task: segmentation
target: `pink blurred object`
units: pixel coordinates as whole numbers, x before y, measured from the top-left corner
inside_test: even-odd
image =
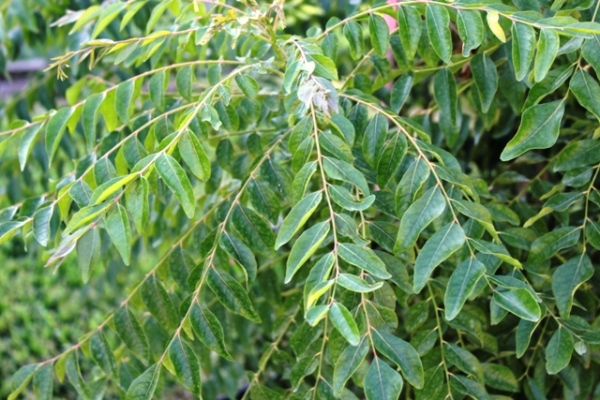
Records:
[[[393,18],[387,15],[385,15],[383,16],[387,23],[390,30],[390,31],[396,28],[397,26],[397,21]],[[399,0],[388,0],[387,3],[390,4],[395,4],[399,2]]]

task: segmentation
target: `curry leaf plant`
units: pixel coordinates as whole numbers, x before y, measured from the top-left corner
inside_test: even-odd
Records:
[[[0,245],[24,246],[35,261],[53,269],[79,266],[82,280],[92,282],[114,264],[138,280],[88,333],[53,356],[14,371],[9,399],[65,397],[146,399],[188,395],[208,399],[463,399],[588,399],[600,397],[600,195],[598,181],[600,166],[600,29],[598,0],[408,0],[390,4],[379,1],[271,1],[127,0],[88,1],[37,28],[30,8],[16,0],[0,6],[9,12],[0,27],[2,60],[16,58],[15,25],[31,33],[35,27],[58,49],[40,81],[5,101],[0,109]]]

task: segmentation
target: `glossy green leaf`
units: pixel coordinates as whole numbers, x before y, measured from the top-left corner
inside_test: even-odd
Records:
[[[573,296],[578,287],[591,278],[594,273],[594,268],[588,256],[584,254],[571,259],[557,268],[552,275],[552,288],[556,301],[557,307],[562,318],[568,318],[570,314],[573,302]]]
[[[84,225],[102,215],[107,211],[111,204],[110,202],[100,204],[86,207],[82,208],[77,212],[73,215],[63,232],[63,237],[73,232],[78,228]]]
[[[328,157],[323,158],[323,166],[326,174],[332,179],[340,180],[354,184],[356,186],[366,195],[370,194],[369,186],[363,174],[350,164],[343,161]]]
[[[486,386],[499,390],[510,392],[519,392],[519,384],[512,370],[507,366],[499,364],[484,363],[480,365],[483,367],[484,378]]]
[[[132,102],[135,83],[134,79],[129,79],[118,85],[116,90],[115,99],[115,111],[121,121],[126,124],[129,122],[130,116],[130,111]]]
[[[201,375],[200,364],[198,358],[190,346],[179,336],[171,343],[168,350],[170,359],[173,364],[177,378],[183,383],[185,387],[189,389],[196,395],[200,395],[201,391]]]
[[[388,127],[388,121],[383,115],[378,114],[370,121],[366,128],[363,139],[362,150],[366,161],[372,166],[376,166],[381,154],[387,133]]]
[[[421,158],[417,158],[411,164],[402,177],[397,187],[395,195],[395,208],[397,216],[402,216],[407,209],[413,202],[417,193],[425,183],[429,177],[430,171],[426,161]]]
[[[122,258],[125,265],[129,265],[131,254],[131,229],[129,220],[125,208],[118,203],[115,211],[108,213],[105,222],[107,231],[112,241]]]
[[[47,124],[45,136],[45,148],[50,162],[51,162],[59,146],[62,137],[66,128],[69,119],[75,111],[74,108],[68,107],[59,110],[54,114],[52,116]]]
[[[498,76],[496,66],[491,58],[487,54],[479,53],[472,58],[471,63],[471,69],[482,106],[482,112],[487,113],[495,97],[498,86]]]
[[[516,354],[517,358],[521,358],[525,353],[529,347],[532,336],[539,323],[521,319],[518,324],[517,329],[515,334],[516,350]]]
[[[330,227],[329,221],[324,221],[314,225],[310,228],[303,232],[293,245],[286,264],[286,273],[284,282],[289,283],[300,267],[305,264],[320,246],[329,233]]]
[[[279,248],[286,243],[290,241],[295,234],[303,227],[306,222],[312,215],[322,200],[322,191],[314,192],[308,195],[301,200],[293,207],[285,218],[279,230],[275,243],[275,249]]]
[[[216,270],[214,267],[208,271],[207,280],[208,285],[220,302],[229,310],[255,322],[260,322],[260,318],[254,308],[246,290],[230,275],[224,272]]]
[[[213,351],[225,358],[230,360],[232,359],[227,350],[225,345],[223,328],[217,317],[207,308],[195,303],[192,308],[190,314],[191,323],[195,333],[204,344]]]
[[[493,299],[499,306],[512,313],[518,317],[526,320],[535,322],[539,320],[541,316],[541,312],[540,307],[533,295],[526,289],[521,288],[513,288],[509,289],[496,289],[493,294]]]
[[[389,46],[389,31],[388,26],[384,18],[376,14],[369,14],[369,29],[371,42],[376,54],[381,57],[385,57]]]
[[[484,376],[482,366],[478,359],[468,350],[451,343],[448,343],[444,345],[445,351],[445,355],[448,361],[459,369],[467,374],[473,375],[477,380],[482,381]]]
[[[426,8],[426,23],[428,35],[435,52],[444,63],[449,64],[451,60],[452,52],[452,41],[450,29],[449,30],[450,19],[447,7],[436,4],[429,4]]]
[[[546,76],[553,64],[559,49],[560,41],[558,33],[552,29],[541,29],[534,63],[534,80],[537,82],[541,82]]]
[[[90,350],[92,358],[97,365],[109,376],[114,378],[117,373],[117,367],[115,357],[104,336],[101,332],[97,332],[90,340]]]
[[[390,107],[395,113],[399,113],[407,99],[412,89],[413,85],[414,79],[413,75],[409,74],[403,74],[397,79],[392,88],[390,95]]]
[[[515,74],[517,81],[523,80],[527,75],[534,57],[536,46],[536,37],[535,30],[529,25],[522,23],[515,22],[512,26],[512,58],[513,58]]]
[[[355,321],[350,312],[342,303],[334,302],[329,309],[329,317],[333,325],[348,342],[352,346],[358,346],[360,343],[360,333]]]
[[[158,277],[152,275],[143,283],[140,290],[142,299],[146,307],[150,312],[163,327],[172,329],[178,326],[179,316],[172,299],[167,291],[160,281]]]
[[[401,253],[412,247],[416,242],[420,234],[430,223],[444,212],[446,205],[445,199],[437,186],[430,189],[425,193],[406,210],[401,220],[397,238],[394,250],[395,253]]]
[[[338,276],[336,283],[341,286],[351,291],[359,293],[367,293],[375,291],[383,286],[383,282],[379,282],[371,285],[363,279],[357,276],[349,274],[343,273]]]
[[[165,105],[165,99],[164,95],[166,76],[165,72],[166,71],[162,70],[154,74],[153,74],[149,81],[148,86],[151,101],[158,110],[163,110]]]
[[[219,245],[224,250],[243,267],[247,275],[248,282],[252,282],[256,278],[257,270],[257,265],[255,257],[251,250],[240,240],[234,236],[226,232],[223,232],[219,239]]]
[[[349,190],[342,186],[334,185],[328,185],[328,193],[331,199],[332,200],[341,207],[349,211],[363,211],[367,209],[372,205],[375,200],[375,196],[371,195],[361,200],[355,200]]]
[[[400,374],[389,366],[383,361],[377,357],[373,359],[373,360],[368,370],[363,383],[366,397],[369,400],[397,400],[400,396],[403,386],[403,380]]]
[[[357,60],[362,57],[365,51],[364,48],[364,43],[363,32],[361,26],[357,23],[353,21],[348,21],[343,27],[343,34],[348,42],[350,46],[350,54],[353,60]]]
[[[567,171],[599,163],[600,161],[600,141],[588,139],[571,142],[559,153],[553,168],[554,171]]]
[[[419,293],[426,284],[434,269],[441,263],[462,247],[465,242],[465,234],[460,225],[454,223],[450,223],[438,231],[428,240],[419,253],[415,262],[415,269],[413,287],[414,293]]]
[[[461,375],[452,375],[450,378],[451,387],[457,391],[462,394],[467,395],[473,399],[482,400],[490,400],[492,399],[487,393],[483,385],[478,382],[474,380]]]
[[[455,318],[461,310],[466,301],[470,296],[474,289],[478,281],[485,273],[485,267],[480,261],[475,258],[469,258],[464,261],[453,271],[447,286],[444,299],[445,313],[445,319],[450,320]]]
[[[398,31],[401,43],[407,58],[409,59],[413,59],[416,53],[422,30],[422,21],[420,13],[418,12],[416,8],[408,5],[397,8],[397,13]]]
[[[143,233],[149,217],[149,203],[148,199],[149,191],[149,185],[147,179],[141,176],[140,179],[134,182],[128,189],[125,194],[125,200],[126,208],[132,219],[134,225],[138,232],[139,233]]]
[[[43,124],[39,123],[38,124],[32,125],[26,129],[22,137],[18,147],[18,153],[19,163],[21,171],[24,170],[28,159],[31,153],[32,149],[37,137],[43,126]]]
[[[483,41],[485,34],[485,30],[480,12],[473,10],[461,10],[457,10],[456,22],[460,38],[463,43],[462,53],[464,57],[468,57],[471,51],[479,47]]]
[[[372,275],[373,277],[381,279],[388,279],[392,276],[387,271],[384,263],[375,254],[371,249],[363,247],[359,245],[346,243],[342,243],[338,245],[338,253],[341,258],[348,263],[357,267]]]
[[[53,366],[52,363],[47,363],[37,369],[33,378],[33,389],[36,400],[51,400],[53,396],[54,376]]]
[[[440,120],[440,128],[444,135],[448,146],[454,146],[458,139],[459,129],[458,93],[455,79],[452,73],[449,69],[442,69],[434,76],[434,96],[440,110],[439,116]]]
[[[546,370],[548,374],[553,375],[558,373],[569,365],[574,347],[574,341],[570,332],[564,327],[560,326],[553,334],[545,349],[546,363]]]
[[[369,352],[368,340],[363,337],[356,346],[350,346],[346,347],[335,364],[333,375],[332,390],[336,397],[339,397],[346,383],[355,373]]]
[[[114,323],[116,332],[125,344],[130,349],[136,354],[144,359],[148,359],[149,355],[149,350],[148,341],[144,332],[135,317],[129,309],[125,307],[121,307],[114,315]]]
[[[377,350],[396,364],[400,369],[405,380],[418,389],[422,388],[424,384],[424,373],[422,364],[418,354],[412,346],[407,342],[386,332],[375,329],[372,333],[373,342]]]
[[[84,381],[80,371],[80,368],[76,352],[74,351],[69,353],[67,357],[65,366],[66,370],[66,375],[70,383],[75,389],[79,396],[85,399],[92,399],[90,388]]]
[[[235,80],[238,86],[245,96],[249,98],[254,99],[257,95],[260,89],[257,82],[250,76],[242,74],[235,75]]]
[[[27,387],[37,369],[37,365],[33,364],[29,364],[22,367],[12,376],[10,388],[11,392],[8,398],[9,400],[13,400],[17,398],[20,393]]]
[[[275,243],[275,236],[269,224],[259,215],[254,211],[244,206],[238,205],[233,209],[231,221],[236,230],[240,233],[240,236],[253,251],[264,254],[271,254]]]
[[[580,69],[572,77],[569,87],[577,99],[579,103],[599,119],[600,119],[600,86],[596,79],[592,78],[588,73]]]
[[[395,135],[384,145],[382,154],[377,165],[377,181],[381,188],[385,188],[390,179],[393,177],[403,160],[408,148],[406,138],[401,135]]]
[[[182,206],[183,209],[188,218],[193,218],[195,211],[195,200],[193,190],[190,182],[185,172],[176,160],[172,157],[166,154],[161,154],[157,159],[155,163],[156,169],[167,186],[171,189]]]
[[[189,101],[193,100],[192,99],[192,86],[193,74],[194,72],[191,66],[187,66],[178,70],[176,76],[176,86],[179,93],[182,97]]]
[[[147,369],[131,383],[127,391],[126,398],[128,400],[151,400],[157,387],[160,376],[161,366],[158,364],[154,364]]]
[[[553,146],[558,137],[565,106],[564,100],[557,100],[552,102],[532,106],[523,112],[521,123],[515,136],[509,142],[504,149],[500,157],[502,161],[509,161],[533,149],[544,149]]]
[[[93,193],[89,201],[89,205],[94,205],[99,204],[103,202],[116,193],[124,186],[125,186],[139,176],[136,174],[126,174],[128,175],[119,176],[111,179],[105,182],[96,188]]]
[[[198,139],[190,130],[186,130],[183,134],[178,144],[178,148],[182,158],[191,171],[199,180],[204,181],[209,179],[211,170],[210,161]]]
[[[547,233],[539,237],[532,243],[530,253],[528,258],[528,262],[535,263],[539,263],[551,257],[562,249],[573,246],[578,242],[580,235],[580,229],[573,227],[563,227]]]
[[[45,207],[39,209],[34,213],[33,218],[33,235],[40,245],[46,247],[51,237],[51,228],[50,224],[54,210],[54,204],[51,204]]]

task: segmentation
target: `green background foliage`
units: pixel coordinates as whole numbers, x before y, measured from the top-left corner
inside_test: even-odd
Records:
[[[7,75],[7,61],[43,54],[52,62],[27,88],[0,105],[0,244],[4,253],[0,329],[3,361],[1,395],[39,398],[63,397],[140,399],[182,397],[265,399],[415,399],[600,398],[600,283],[595,273],[600,247],[599,142],[600,2],[592,0],[460,0],[454,1],[412,0],[393,5],[378,1],[216,1],[140,0],[95,2],[82,0],[57,2],[7,1],[0,8],[0,70]],[[40,286],[32,297],[18,290]]]

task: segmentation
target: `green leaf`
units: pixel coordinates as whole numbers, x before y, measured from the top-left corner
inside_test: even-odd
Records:
[[[591,245],[598,250],[600,250],[600,224],[596,222],[592,221],[588,221],[585,228],[585,235],[586,239],[589,243]]]
[[[467,395],[476,400],[490,400],[492,399],[487,393],[483,385],[478,382],[463,376],[454,374],[450,376],[450,381],[451,387],[460,393]]]
[[[376,278],[383,279],[388,279],[392,276],[387,272],[385,264],[375,254],[371,249],[360,246],[360,245],[344,243],[340,243],[338,246],[338,254],[343,260],[367,272]]]
[[[451,33],[449,28],[450,20],[449,14],[446,7],[436,4],[428,4],[426,8],[426,22],[428,35],[435,52],[445,64],[450,64],[452,53],[452,42]]]
[[[242,74],[235,75],[235,80],[238,86],[244,94],[246,96],[251,99],[255,99],[260,89],[258,84],[251,76]]]
[[[553,63],[558,53],[560,42],[558,33],[552,29],[541,29],[534,63],[534,78],[535,82],[540,82],[545,78]]]
[[[255,322],[260,322],[260,318],[254,308],[246,290],[230,275],[222,271],[219,271],[214,268],[210,267],[207,277],[207,281],[208,285],[218,299],[227,309],[248,319]]]
[[[479,53],[472,58],[471,63],[471,69],[482,106],[482,112],[487,113],[495,97],[498,86],[498,76],[496,66],[492,59],[487,54]]]
[[[291,251],[286,264],[286,275],[283,283],[289,283],[298,270],[316,251],[328,235],[330,228],[329,221],[324,221],[314,225],[310,228],[303,232],[294,244]]]
[[[352,346],[357,346],[360,344],[361,336],[355,321],[350,312],[343,304],[334,301],[329,310],[329,317],[333,325],[348,342]]]
[[[397,13],[398,31],[402,46],[406,55],[407,59],[413,59],[416,53],[422,30],[422,21],[421,16],[417,9],[407,4],[397,8]]]
[[[78,228],[95,219],[105,212],[111,206],[111,202],[104,203],[92,206],[89,206],[82,208],[73,215],[63,232],[63,237],[68,235],[73,232]]]
[[[357,201],[355,200],[349,190],[342,186],[334,185],[328,185],[328,192],[332,200],[341,207],[347,210],[352,211],[363,211],[370,207],[375,200],[375,196],[371,195],[361,200]]]
[[[386,332],[378,330],[372,330],[372,336],[375,348],[399,367],[405,380],[418,389],[423,388],[424,384],[424,373],[422,364],[418,354],[414,348],[407,342]]]
[[[127,307],[121,307],[115,314],[113,318],[116,332],[127,347],[133,351],[137,355],[147,360],[149,356],[149,350],[147,338],[141,327],[135,317]]]
[[[560,326],[553,334],[545,349],[546,363],[546,370],[548,374],[553,375],[558,373],[569,365],[574,347],[574,341],[572,335],[566,328]]]
[[[452,73],[449,69],[442,69],[434,76],[434,96],[440,110],[439,116],[440,120],[440,129],[444,135],[447,143],[450,147],[454,146],[458,140],[459,128],[458,92],[455,79]]]
[[[337,132],[338,135],[343,137],[349,145],[354,145],[355,134],[356,136],[354,125],[344,116],[340,114],[334,114],[331,118],[330,125],[333,132]]]
[[[185,172],[176,160],[172,157],[166,154],[161,154],[157,159],[155,163],[156,169],[167,186],[171,189],[182,206],[184,211],[188,218],[192,218],[194,216],[195,208],[195,200],[193,190],[190,182]]]
[[[84,283],[88,282],[91,269],[98,263],[101,258],[101,241],[98,228],[93,228],[84,234],[77,242],[77,253],[78,265],[81,272],[82,279]]]
[[[353,184],[359,188],[365,196],[370,194],[370,192],[365,176],[350,164],[330,157],[323,157],[323,166],[326,174],[332,179],[342,180]]]
[[[117,374],[117,367],[115,358],[102,332],[96,332],[90,340],[90,350],[91,356],[94,361],[109,377],[114,378]]]
[[[21,171],[24,170],[29,156],[32,150],[32,146],[35,142],[38,134],[43,126],[43,123],[37,123],[28,127],[22,137],[18,147],[18,153],[19,163]]]
[[[180,319],[179,315],[171,298],[159,279],[156,275],[152,275],[143,283],[140,290],[142,299],[146,307],[159,323],[162,326],[168,329],[172,329],[178,326]]]
[[[448,282],[444,298],[445,312],[445,318],[449,321],[454,319],[461,310],[467,299],[472,293],[478,281],[484,274],[486,270],[484,265],[480,261],[475,258],[468,258],[460,264],[456,268],[452,273]]]
[[[191,323],[195,333],[202,342],[210,349],[228,360],[232,360],[232,358],[228,352],[225,345],[223,329],[219,320],[209,309],[196,302],[192,307],[190,314]]]
[[[397,400],[400,396],[403,386],[403,380],[400,374],[395,370],[390,367],[383,361],[379,358],[375,356],[368,370],[363,383],[365,393],[367,400]]]
[[[126,400],[151,400],[158,384],[161,368],[159,364],[153,364],[131,383],[127,391]]]
[[[397,134],[392,137],[384,146],[382,154],[377,165],[377,181],[380,187],[385,188],[390,179],[393,177],[403,160],[408,148],[406,140],[403,135]]]
[[[425,160],[420,157],[414,160],[403,175],[397,187],[395,195],[395,206],[396,214],[401,217],[413,202],[417,193],[427,180],[429,178],[430,170]]]
[[[191,171],[199,180],[204,181],[209,180],[211,169],[210,160],[196,136],[188,129],[183,134],[178,144],[178,148],[182,158]]]
[[[526,320],[535,322],[539,320],[541,316],[541,310],[539,305],[533,295],[526,288],[521,288],[501,289],[499,288],[494,291],[493,296],[494,301],[501,307],[517,316],[518,317]]]
[[[381,114],[377,114],[369,123],[366,128],[364,134],[362,146],[362,150],[366,161],[372,166],[376,166],[381,154],[384,142],[387,134],[388,124],[386,117]]]
[[[182,97],[188,101],[192,101],[192,86],[193,72],[192,66],[187,66],[178,70],[176,77],[176,84],[177,90]]]
[[[517,358],[521,358],[525,353],[528,350],[532,336],[540,322],[534,322],[521,319],[518,324],[515,336],[516,348],[516,354]]]
[[[311,193],[297,203],[291,210],[282,223],[275,242],[275,248],[276,250],[286,243],[290,241],[295,234],[303,227],[306,222],[312,215],[322,200],[322,191]]]
[[[518,81],[523,80],[527,75],[534,57],[536,46],[536,36],[534,28],[529,25],[522,23],[514,22],[512,26],[512,56],[516,79]]]
[[[594,268],[589,257],[585,254],[571,259],[557,268],[552,275],[552,288],[555,298],[557,307],[562,318],[568,318],[572,307],[574,294],[578,287],[592,277],[594,273]]]
[[[336,281],[339,285],[351,291],[359,293],[367,293],[375,291],[383,286],[383,282],[379,282],[371,285],[363,279],[357,276],[349,274],[343,273],[338,276]]]
[[[255,211],[240,205],[236,205],[232,213],[231,220],[236,230],[240,233],[240,237],[248,244],[251,249],[258,253],[266,254],[272,254],[272,249],[275,243],[275,237],[271,228],[267,222],[259,215]]]
[[[567,171],[583,167],[600,163],[600,141],[598,140],[586,139],[588,140],[582,140],[570,142],[559,154],[553,167],[553,170],[557,172],[562,171]]]
[[[304,308],[308,309],[312,306],[313,302],[317,300],[310,295],[315,294],[314,289],[325,281],[329,275],[333,267],[335,259],[334,255],[330,252],[320,258],[313,267],[310,272],[304,286]]]
[[[560,126],[564,112],[565,100],[557,100],[549,103],[534,105],[525,110],[523,114],[520,126],[516,134],[509,142],[504,149],[500,156],[502,161],[509,161],[533,149],[543,149],[552,147],[558,138]]]
[[[511,369],[504,365],[487,363],[482,363],[481,365],[483,369],[484,378],[486,386],[496,389],[515,393],[519,392],[519,384]]]
[[[131,231],[129,219],[125,208],[119,204],[117,204],[117,209],[110,213],[106,218],[106,230],[122,258],[125,265],[129,265],[131,253]]]
[[[95,38],[116,18],[125,7],[125,3],[113,3],[102,8],[102,10],[91,35],[91,39]]]
[[[592,66],[595,71],[597,75],[600,74],[600,56],[598,53],[597,49],[600,42],[600,35],[594,35],[594,37],[589,39],[585,40],[581,48],[581,54],[586,61]]]
[[[452,343],[446,343],[444,346],[446,355],[448,362],[454,365],[459,369],[467,374],[472,375],[480,381],[482,381],[484,376],[482,367],[478,359],[469,351]]]
[[[412,247],[416,242],[420,234],[430,223],[444,212],[446,205],[445,200],[438,186],[436,186],[427,191],[423,196],[413,203],[406,211],[401,219],[397,239],[394,248],[394,253],[401,253]]]
[[[53,395],[54,374],[53,367],[52,363],[48,363],[38,368],[37,369],[33,378],[33,389],[36,400],[51,400]]]
[[[153,74],[148,83],[148,87],[151,100],[156,109],[160,111],[164,109],[165,103],[164,94],[166,75],[164,70],[162,70],[154,74]]]
[[[141,175],[140,179],[133,183],[128,189],[125,194],[125,201],[126,207],[133,221],[134,225],[139,233],[143,233],[149,217],[149,203],[148,199],[149,191],[149,185],[147,179]]]
[[[341,354],[334,366],[332,387],[335,397],[339,397],[343,390],[346,383],[355,373],[368,354],[369,350],[368,340],[363,337],[360,341],[357,346],[348,346]]]
[[[169,347],[169,357],[174,367],[178,380],[182,382],[185,387],[189,389],[195,394],[199,396],[201,392],[201,375],[200,364],[196,355],[190,346],[184,342],[180,335],[173,341]]]
[[[315,67],[314,72],[317,75],[329,80],[338,80],[338,75],[337,68],[334,62],[328,57],[323,55],[317,54],[312,54],[307,57],[307,59],[315,63]]]
[[[52,217],[54,209],[54,204],[52,203],[45,207],[39,209],[34,213],[33,218],[33,235],[40,245],[46,247],[51,237],[51,229],[50,224]]]
[[[48,123],[45,135],[45,142],[46,152],[50,163],[59,146],[62,137],[66,128],[68,121],[75,110],[73,107],[67,107],[59,110],[54,114],[53,114]]]
[[[574,246],[578,242],[580,235],[580,229],[575,227],[562,227],[538,237],[532,244],[528,259],[528,262],[533,263],[540,263],[551,257],[562,249]]]
[[[579,103],[599,119],[600,119],[600,86],[595,79],[591,77],[588,73],[580,69],[573,75],[573,76],[570,82],[569,88],[575,95]]]
[[[94,205],[102,203],[114,194],[133,180],[139,176],[138,174],[127,174],[129,175],[119,176],[111,179],[97,187],[94,191],[89,201],[89,205]]]
[[[115,111],[121,121],[126,124],[129,122],[130,116],[129,112],[132,107],[133,94],[134,90],[135,83],[134,79],[129,79],[118,85],[116,90],[115,99]]]
[[[240,240],[226,232],[223,232],[219,239],[219,245],[224,250],[236,261],[243,267],[249,282],[253,282],[255,280],[257,272],[257,263],[254,255],[248,246],[247,246]]]
[[[25,389],[33,377],[34,374],[38,368],[38,366],[34,364],[30,364],[22,367],[12,376],[10,388],[11,392],[9,396],[8,395],[8,400],[12,400],[16,399],[21,392]]]
[[[70,352],[66,359],[66,374],[71,384],[75,389],[79,395],[83,398],[87,400],[92,398],[91,394],[90,389],[86,384],[82,378],[76,352]]]
[[[350,55],[353,60],[357,60],[361,58],[365,52],[364,47],[364,41],[362,28],[359,24],[354,21],[348,21],[343,28],[343,34],[349,43],[350,49]]]
[[[412,74],[403,74],[397,79],[392,88],[390,95],[390,107],[394,113],[399,113],[408,97],[411,91],[413,86],[414,78]]]
[[[458,9],[456,19],[457,26],[460,38],[463,43],[462,53],[464,57],[468,57],[471,51],[479,47],[485,37],[485,30],[480,12],[473,10],[464,10]]]
[[[369,29],[371,42],[376,54],[381,57],[385,57],[389,46],[389,31],[388,26],[384,18],[376,14],[372,13],[369,16]]]
[[[466,240],[464,231],[461,226],[452,222],[439,230],[428,240],[419,253],[415,262],[415,267],[413,289],[415,293],[419,293],[426,284],[435,268],[441,263],[462,247]]]

